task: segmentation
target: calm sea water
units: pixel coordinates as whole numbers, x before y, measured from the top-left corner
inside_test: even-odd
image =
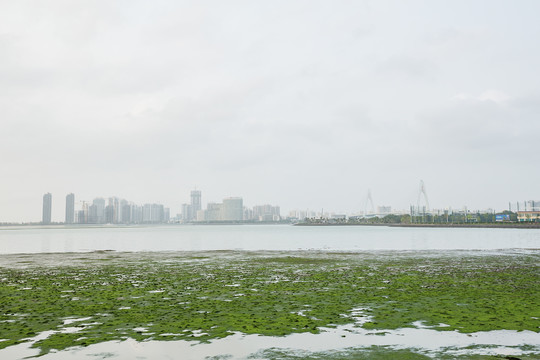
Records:
[[[169,225],[165,226],[132,226],[126,227],[114,226],[92,227],[0,227],[0,254],[66,252],[82,252],[102,250],[127,251],[182,251],[227,250],[345,250],[351,251],[374,250],[429,250],[476,249],[540,248],[540,230],[532,229],[421,228],[411,228],[368,226],[334,227],[302,227],[287,225]]]

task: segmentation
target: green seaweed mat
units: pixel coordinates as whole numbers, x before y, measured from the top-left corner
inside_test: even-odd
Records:
[[[210,252],[205,254],[143,253],[48,254],[12,258],[0,268],[0,340],[0,349],[27,341],[44,355],[52,349],[61,350],[71,346],[85,346],[100,342],[130,338],[137,340],[191,340],[204,341],[228,336],[234,332],[279,336],[297,332],[318,332],[320,327],[330,327],[354,322],[351,311],[360,307],[371,320],[361,325],[367,329],[393,329],[412,326],[416,320],[441,331],[456,330],[464,333],[502,329],[539,331],[540,319],[539,253],[533,251],[519,254],[485,254],[481,252],[427,253],[321,253],[317,252],[287,253]],[[31,342],[31,338],[46,331],[52,331],[45,339]]]

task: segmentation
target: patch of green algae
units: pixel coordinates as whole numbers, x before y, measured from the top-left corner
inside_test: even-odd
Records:
[[[45,331],[52,331],[49,336],[32,344],[43,354],[73,346],[83,346],[106,341],[130,338],[137,340],[191,340],[204,341],[228,336],[234,332],[279,336],[297,332],[318,332],[320,327],[331,327],[354,322],[350,310],[362,308],[371,321],[362,324],[363,328],[381,330],[415,326],[413,322],[419,321],[438,330],[457,330],[464,333],[502,329],[540,331],[540,254],[532,252],[522,254],[488,255],[480,253],[456,253],[451,256],[440,254],[342,253],[254,253],[230,252],[226,253],[206,253],[202,256],[169,253],[155,254],[106,254],[83,257],[79,254],[36,255],[33,264],[54,263],[54,256],[63,259],[60,265],[33,265],[30,261],[0,268],[0,341],[0,349],[24,342]]]
[[[309,352],[303,351],[293,352],[275,349],[270,349],[258,352],[249,358],[260,359],[285,360],[319,360],[323,359],[328,360],[353,359],[356,360],[386,360],[390,359],[411,360],[430,360],[431,358],[422,354],[418,354],[410,350],[402,349],[398,350],[390,349],[383,347],[372,347],[361,349],[349,349],[330,352]]]
[[[443,360],[531,360],[537,360],[538,356],[523,355],[519,355],[519,357],[498,355],[460,354],[437,353],[428,355],[420,353],[414,349],[395,349],[385,346],[370,346],[372,347],[337,350],[329,352],[328,351],[318,352],[300,351],[292,352],[287,350],[277,349],[265,349],[249,356],[248,359],[296,360],[339,360],[343,359],[354,360],[386,360],[390,359],[409,360],[428,360],[432,359]],[[210,360],[218,360],[219,356]]]

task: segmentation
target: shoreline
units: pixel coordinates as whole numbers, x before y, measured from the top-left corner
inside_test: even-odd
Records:
[[[415,224],[408,224],[376,223],[371,224],[365,223],[298,223],[293,226],[374,226],[397,227],[427,228],[488,228],[511,229],[540,229],[540,223],[524,223],[492,224],[486,223],[482,224],[464,223],[451,223]]]
[[[72,224],[68,225],[58,224],[44,225],[34,224],[0,225],[0,231],[5,230],[36,229],[50,230],[51,229],[108,229],[131,228],[170,227],[183,226],[235,226],[256,225],[260,226],[265,225],[281,225],[313,227],[333,227],[356,226],[400,227],[421,228],[481,228],[514,229],[540,229],[540,223],[438,223],[412,223],[408,224],[400,223],[296,223],[274,222],[260,222],[256,223],[246,222],[202,222],[200,223],[192,223],[180,224],[176,223],[162,224]]]

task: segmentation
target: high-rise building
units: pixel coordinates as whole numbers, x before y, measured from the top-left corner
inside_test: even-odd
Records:
[[[66,196],[66,204],[65,223],[68,224],[73,224],[74,222],[75,208],[74,210],[75,199],[74,195],[75,194],[71,193]]]
[[[164,208],[164,212],[162,221],[166,223],[168,223],[170,220],[170,208]]]
[[[208,203],[207,208],[207,210],[205,216],[205,220],[208,221],[218,221],[222,220],[221,215],[222,208],[222,204],[220,203]]]
[[[52,197],[51,193],[48,193],[43,196],[43,205],[42,220],[42,224],[49,224],[51,223],[52,205]]]
[[[107,223],[115,224],[121,222],[121,215],[122,209],[120,204],[120,200],[116,197],[112,197],[108,199],[108,206],[106,207],[106,211]]]
[[[133,222],[132,215],[132,211],[133,205],[126,201],[127,200],[122,200],[121,203],[122,211],[122,215],[121,222],[124,223],[131,223]]]
[[[76,216],[77,214],[75,221],[80,224],[85,224],[90,223],[90,210],[91,206],[89,207],[87,202],[83,201],[82,204],[81,210],[77,211]]]
[[[188,222],[191,221],[192,217],[192,208],[190,204],[182,204],[181,209],[182,209],[181,214],[182,212],[182,219],[184,222]]]
[[[88,223],[92,224],[96,224],[98,223],[97,216],[97,206],[94,204],[93,204],[89,206]]]
[[[222,220],[227,221],[243,221],[243,199],[240,197],[231,197],[223,200],[222,209]]]
[[[207,210],[199,210],[197,213],[196,217],[196,221],[198,222],[202,222],[206,221]]]
[[[134,223],[142,223],[143,221],[143,210],[142,206],[137,205],[133,205],[131,208],[132,215],[131,216],[131,222]]]
[[[76,213],[76,222],[79,224],[86,224],[87,222],[87,218],[85,215],[85,214],[84,210],[78,210]]]
[[[145,204],[143,207],[143,222],[146,223],[159,223],[163,222],[165,210],[163,205],[159,204]]]
[[[197,213],[198,211],[202,209],[201,192],[200,190],[192,190],[191,193],[191,218],[192,220],[196,219]]]
[[[253,219],[259,221],[280,221],[280,206],[274,206],[266,204],[267,205],[262,205],[254,206],[252,216]]]
[[[89,208],[89,221],[87,222],[94,224],[100,224],[105,222],[105,199],[101,198],[97,198],[95,199],[94,199],[92,204]]]

